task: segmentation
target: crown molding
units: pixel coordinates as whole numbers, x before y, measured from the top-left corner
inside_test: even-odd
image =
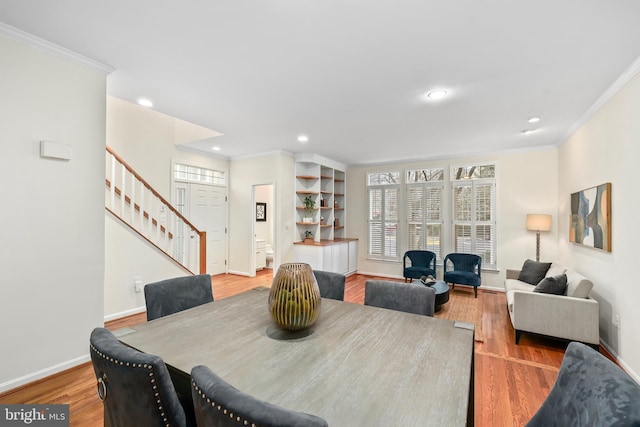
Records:
[[[80,64],[108,74],[116,70],[115,68],[95,60],[43,39],[4,23],[0,21],[0,35],[29,46]]]
[[[599,110],[610,100],[631,80],[640,72],[640,57],[637,57],[632,63],[597,100],[567,131],[559,145],[563,144],[565,142]]]

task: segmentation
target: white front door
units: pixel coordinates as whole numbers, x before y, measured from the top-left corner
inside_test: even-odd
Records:
[[[207,273],[212,275],[226,273],[226,229],[227,221],[226,214],[227,210],[226,205],[227,189],[223,187],[193,183],[188,183],[189,203],[189,216],[187,217],[199,230],[207,233],[206,238],[207,242],[206,253],[206,269]]]

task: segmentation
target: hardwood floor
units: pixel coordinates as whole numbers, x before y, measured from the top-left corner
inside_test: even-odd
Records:
[[[484,290],[479,291],[483,306],[483,327],[486,341],[475,343],[475,425],[480,427],[523,426],[537,410],[553,386],[567,343],[523,333],[518,346],[514,345],[514,332],[507,313],[504,293]],[[91,364],[87,363],[28,385],[3,393],[0,397],[0,403],[53,403],[70,404],[70,425],[79,427],[103,426],[102,405],[95,393],[95,379]],[[271,270],[263,270],[254,278],[232,275],[213,276],[212,283],[215,299],[221,299],[258,286],[270,286],[272,279]],[[345,301],[363,304],[364,299],[364,282],[374,276],[354,275],[346,279]],[[110,322],[105,326],[111,330],[146,322],[146,313],[140,314]]]

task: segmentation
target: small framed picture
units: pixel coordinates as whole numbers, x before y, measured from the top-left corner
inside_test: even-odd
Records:
[[[266,215],[266,203],[258,202],[256,204],[256,221],[265,221],[267,220]]]

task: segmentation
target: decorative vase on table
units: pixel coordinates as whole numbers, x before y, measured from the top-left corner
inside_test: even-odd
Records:
[[[292,331],[305,329],[313,325],[319,314],[321,299],[318,285],[310,265],[303,263],[287,263],[280,266],[273,280],[268,301],[269,310],[274,321],[282,328]]]

